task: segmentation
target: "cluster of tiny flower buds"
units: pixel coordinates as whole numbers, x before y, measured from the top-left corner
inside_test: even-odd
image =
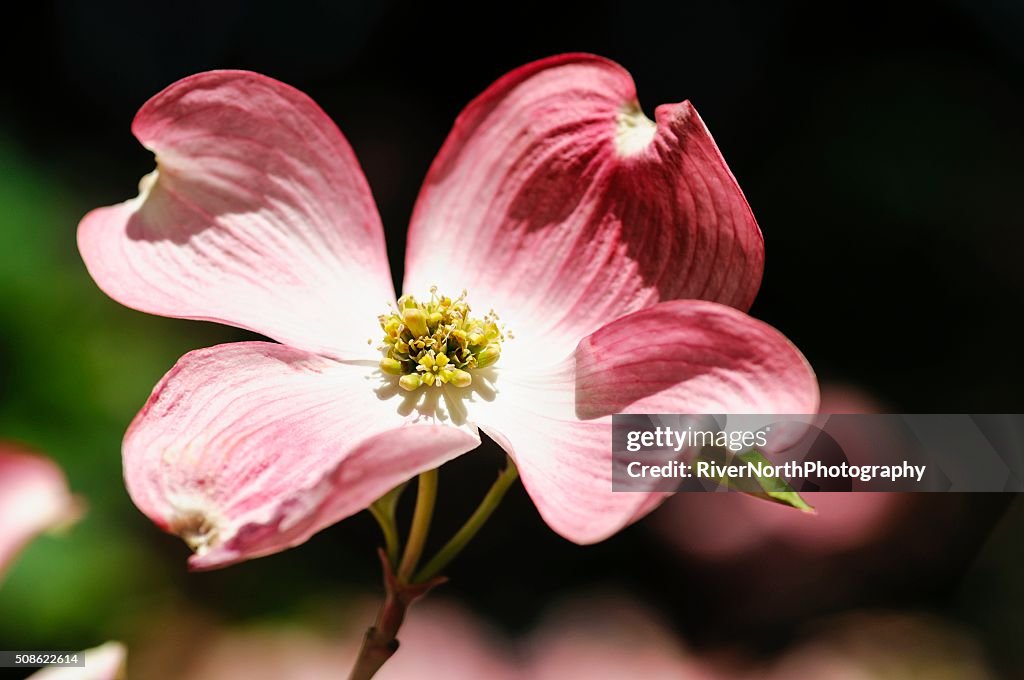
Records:
[[[438,295],[434,286],[429,302],[418,302],[411,294],[399,298],[396,309],[378,318],[384,334],[384,343],[380,348],[384,355],[379,365],[384,373],[400,377],[399,386],[408,391],[414,391],[422,385],[437,386],[449,383],[457,387],[466,387],[472,383],[471,369],[490,367],[499,359],[503,337],[496,313],[492,311],[481,318],[471,317],[465,291],[456,299]]]

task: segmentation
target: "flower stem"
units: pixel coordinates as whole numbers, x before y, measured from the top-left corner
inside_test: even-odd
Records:
[[[427,581],[437,576],[465,547],[475,536],[488,520],[500,503],[508,489],[518,478],[518,470],[514,462],[509,457],[506,467],[500,474],[472,515],[458,531],[430,561],[416,574],[414,582],[418,583]]]
[[[438,480],[437,469],[419,475],[417,499],[409,536],[399,569],[395,572],[392,567],[390,536],[393,528],[396,554],[398,537],[394,522],[393,505],[382,504],[371,511],[384,530],[388,550],[379,550],[386,591],[386,595],[374,625],[367,630],[349,680],[371,680],[380,668],[392,657],[399,647],[397,636],[410,604],[447,579],[436,575],[451,562],[481,529],[500,503],[507,491],[518,477],[518,470],[510,457],[506,466],[469,519],[438,553],[411,579],[425,546],[437,494]],[[401,491],[400,487],[389,500],[394,502]],[[385,512],[385,507],[391,507],[391,513]]]
[[[348,680],[371,680],[377,672],[394,654],[400,645],[397,636],[410,604],[444,581],[444,578],[437,578],[425,583],[415,584],[408,584],[401,581],[395,576],[390,562],[385,552],[380,549],[379,554],[382,563],[386,594],[385,599],[379,611],[374,625],[366,631],[363,642]]]
[[[435,469],[420,473],[418,481],[417,498],[412,522],[404,553],[397,572],[399,582],[409,583],[421,556],[428,536],[437,494],[438,482],[438,471]]]

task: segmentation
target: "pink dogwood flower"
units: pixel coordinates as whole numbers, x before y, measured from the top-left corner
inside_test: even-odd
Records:
[[[761,283],[764,241],[748,205],[707,129],[689,102],[657,107],[655,122],[641,113],[632,79],[622,67],[598,56],[561,55],[522,66],[499,79],[462,112],[425,179],[409,228],[403,296],[396,301],[377,210],[353,151],[327,115],[306,95],[269,77],[242,71],[213,71],[181,79],[145,103],[133,121],[133,133],[157,158],[157,170],[142,179],[138,198],[88,213],[79,226],[79,249],[94,280],[107,294],[128,307],[159,315],[219,322],[259,332],[275,341],[227,344],[188,353],[165,376],[126,433],[123,448],[126,484],[135,504],[158,525],[185,538],[197,553],[189,561],[194,568],[216,567],[293,547],[323,528],[363,509],[396,485],[477,447],[481,429],[510,454],[541,516],[557,533],[580,544],[600,541],[651,511],[664,495],[611,492],[611,414],[619,412],[814,412],[818,399],[815,377],[802,355],[777,331],[745,314]]]
[[[0,581],[2,581],[5,570],[29,541],[45,531],[71,522],[78,518],[82,511],[82,504],[70,492],[63,472],[53,461],[42,456],[26,452],[11,445],[0,443]]]

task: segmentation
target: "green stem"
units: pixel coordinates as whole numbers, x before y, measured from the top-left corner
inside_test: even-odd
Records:
[[[395,563],[398,559],[400,538],[397,527],[393,515],[389,516],[373,504],[368,509],[379,525],[382,531],[385,542],[386,553],[391,563]]]
[[[460,529],[430,561],[416,574],[414,583],[424,582],[437,576],[465,547],[477,534],[497,508],[510,486],[518,479],[518,469],[510,457],[507,464],[474,512]]]
[[[428,536],[437,494],[438,482],[438,471],[434,469],[420,474],[418,481],[417,499],[410,531],[403,556],[397,573],[398,581],[408,583],[412,577],[423,551]]]

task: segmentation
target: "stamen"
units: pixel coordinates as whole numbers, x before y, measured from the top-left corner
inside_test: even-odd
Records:
[[[393,312],[378,317],[384,336],[380,349],[384,355],[379,364],[381,371],[389,375],[399,376],[399,386],[408,391],[414,391],[422,385],[439,386],[449,383],[456,387],[466,387],[472,383],[472,370],[493,365],[500,358],[501,344],[505,337],[493,309],[481,318],[471,316],[471,310],[466,300],[466,290],[456,299],[438,295],[436,287],[431,287],[429,302],[419,302],[411,295],[400,297]]]

